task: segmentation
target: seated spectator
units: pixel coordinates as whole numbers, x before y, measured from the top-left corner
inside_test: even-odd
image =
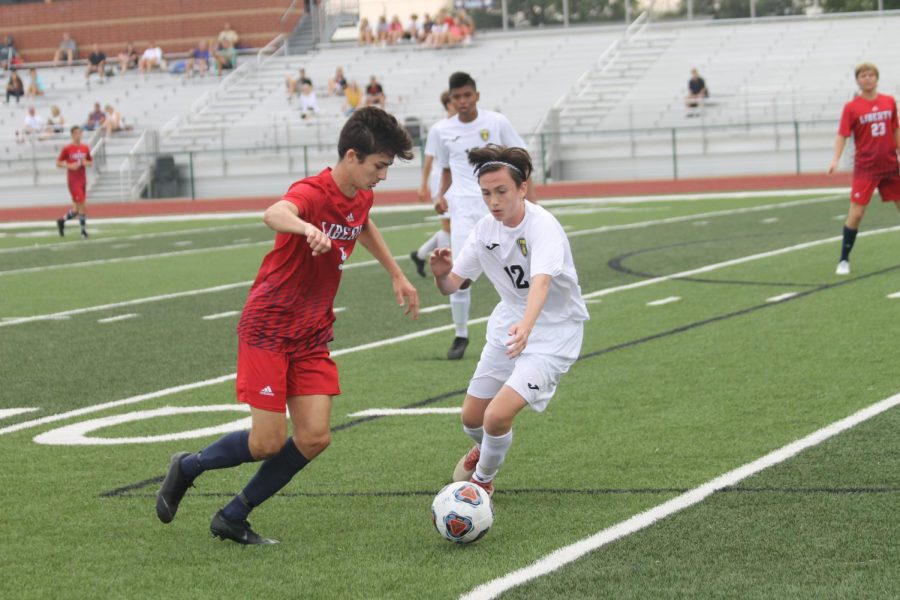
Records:
[[[16,97],[16,103],[18,104],[22,96],[25,95],[25,88],[23,83],[16,70],[14,68],[11,72],[6,88],[6,103],[8,104],[11,96]]]
[[[453,23],[445,9],[440,9],[425,40],[425,45],[434,48],[440,48],[445,44],[449,23]]]
[[[209,47],[206,41],[201,40],[191,52],[186,64],[187,75],[191,76],[196,72],[203,74],[209,69],[210,57]]]
[[[319,109],[315,92],[311,86],[307,85],[303,85],[299,97],[300,102],[301,118],[305,119],[315,114]]]
[[[51,107],[51,115],[47,120],[45,132],[48,136],[54,134],[65,133],[65,120],[60,111],[59,107],[55,105]]]
[[[312,80],[307,76],[304,68],[300,68],[298,77],[295,79],[289,76],[286,77],[286,81],[288,97],[289,102],[297,92],[298,88],[302,88],[304,86],[312,87]]]
[[[383,88],[374,75],[372,75],[369,83],[366,89],[366,106],[377,106],[384,109],[386,99],[383,90]]]
[[[686,104],[689,110],[687,116],[690,117],[699,116],[698,108],[702,108],[703,102],[709,95],[704,79],[699,74],[698,69],[694,68],[691,71],[691,77],[688,82],[688,94],[686,98]]]
[[[11,69],[21,63],[15,45],[13,36],[7,34],[0,48],[0,68],[5,69]]]
[[[397,43],[403,36],[404,28],[399,18],[396,14],[392,19],[388,26],[387,39],[387,43],[392,45]]]
[[[106,119],[106,115],[101,108],[100,103],[96,102],[92,111],[89,115],[83,129],[88,131],[92,131],[103,126]]]
[[[88,82],[92,73],[98,73],[101,83],[105,80],[105,69],[107,57],[104,52],[101,51],[98,44],[94,43],[92,46],[92,51],[88,58],[88,65],[85,73],[85,77]]]
[[[28,97],[33,98],[39,96],[43,96],[45,92],[44,84],[37,73],[36,69],[32,68],[29,71],[30,80],[26,92]]]
[[[24,142],[28,136],[39,135],[43,133],[45,129],[45,123],[43,118],[37,114],[34,106],[30,106],[24,120],[23,128],[21,132],[17,132],[17,141]]]
[[[383,45],[387,44],[388,40],[389,25],[388,24],[385,16],[383,15],[379,17],[379,20],[375,30],[375,38],[378,43]]]
[[[128,42],[124,51],[119,53],[118,58],[119,72],[123,72],[137,67],[139,59],[139,55],[132,42]]]
[[[362,18],[360,22],[358,39],[359,45],[372,45],[375,41],[375,36],[372,28],[367,18]]]
[[[239,47],[239,35],[231,26],[227,21],[224,25],[223,30],[218,35],[217,42],[219,50],[225,47],[225,42],[230,43],[231,47],[235,49]]]
[[[471,16],[467,13],[465,9],[460,9],[457,11],[456,18],[457,24],[464,33],[465,37],[470,40],[475,30],[475,23]]]
[[[430,35],[435,24],[434,20],[427,14],[425,14],[421,23],[419,36],[418,40],[420,43],[426,41]]]
[[[230,41],[226,40],[221,43],[221,48],[213,52],[213,56],[219,74],[221,75],[222,71],[236,68],[237,56],[237,51]]]
[[[150,46],[144,51],[138,63],[139,73],[144,74],[153,69],[156,68],[162,69],[163,53],[162,49],[154,42],[150,42]]]
[[[342,67],[337,67],[333,78],[329,79],[327,83],[328,93],[329,96],[334,95],[343,95],[345,89],[347,85],[347,81],[344,75]]]
[[[362,91],[358,84],[355,80],[351,80],[344,91],[345,101],[343,107],[343,112],[348,116],[354,112],[360,105],[362,98]]]
[[[58,66],[64,55],[66,57],[68,66],[71,66],[77,55],[77,43],[72,39],[68,33],[63,33],[61,41],[53,59],[54,67]]]
[[[421,33],[421,28],[419,23],[417,14],[413,13],[405,25],[402,37],[402,39],[416,43],[419,41]]]
[[[126,130],[131,128],[125,126],[122,114],[111,105],[106,105],[105,110],[105,119],[102,124],[106,136],[109,137],[115,132]]]

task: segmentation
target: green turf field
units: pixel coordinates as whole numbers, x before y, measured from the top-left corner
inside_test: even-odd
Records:
[[[209,537],[209,518],[253,475],[255,465],[205,473],[188,493],[172,525],[156,520],[153,496],[172,452],[199,449],[220,435],[191,433],[247,418],[233,400],[237,315],[273,235],[258,218],[89,222],[90,241],[56,237],[55,224],[0,226],[0,437],[3,516],[0,520],[0,598],[143,598],[454,598],[532,564],[552,552],[630,519],[900,391],[896,352],[900,318],[900,218],[894,207],[872,203],[854,252],[850,277],[834,276],[845,197],[814,195],[552,204],[552,209],[568,231],[590,313],[582,353],[544,415],[524,411],[515,424],[515,442],[496,483],[494,528],[480,543],[462,548],[441,540],[430,525],[430,502],[469,445],[455,414],[356,418],[355,412],[380,408],[459,406],[480,350],[486,318],[498,298],[486,280],[474,285],[470,347],[465,359],[451,364],[443,358],[453,335],[447,299],[415,274],[407,255],[437,228],[426,211],[384,212],[373,216],[430,311],[412,323],[394,303],[388,277],[359,245],[342,280],[333,348],[345,393],[334,401],[332,446],[251,517],[254,529],[283,543],[247,549]],[[505,593],[503,598],[678,598],[900,598],[900,410],[892,408],[668,516]],[[179,414],[160,414],[165,407],[188,408]]]

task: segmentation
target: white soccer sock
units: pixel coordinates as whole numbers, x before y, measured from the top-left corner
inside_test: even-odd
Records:
[[[482,441],[480,458],[476,467],[475,478],[483,482],[487,482],[492,481],[505,459],[505,457],[511,446],[513,436],[512,429],[505,434],[500,436],[495,436],[485,433]]]
[[[442,229],[437,232],[436,237],[437,235],[436,243],[438,248],[449,248],[451,243],[450,233],[445,231]]]
[[[451,294],[450,299],[452,318],[455,327],[456,337],[468,337],[468,332],[467,323],[469,315],[470,299],[470,290],[467,289]]]
[[[474,441],[476,445],[481,446],[484,434],[483,427],[474,428],[470,428],[463,424],[463,429],[466,434]]]
[[[442,230],[440,230],[432,235],[417,251],[417,257],[421,260],[427,260],[434,249],[438,247],[438,242],[439,236]]]

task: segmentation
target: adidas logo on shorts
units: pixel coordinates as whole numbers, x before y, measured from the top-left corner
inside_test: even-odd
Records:
[[[274,396],[274,393],[270,386],[266,386],[261,390],[259,392],[260,395],[270,396]]]

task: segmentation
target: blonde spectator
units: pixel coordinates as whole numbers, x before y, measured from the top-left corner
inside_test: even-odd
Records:
[[[362,97],[362,90],[355,80],[351,80],[344,91],[345,101],[343,107],[344,113],[348,115],[352,114],[357,108],[359,108]]]
[[[375,37],[371,26],[367,18],[362,18],[360,22],[358,39],[359,45],[372,45],[375,41]]]
[[[39,96],[43,96],[45,92],[43,83],[39,76],[35,68],[31,68],[29,71],[30,80],[27,89],[27,96],[33,98]]]
[[[51,107],[51,116],[47,119],[45,132],[48,136],[54,134],[65,133],[65,120],[58,106],[55,105]]]
[[[387,37],[387,43],[392,45],[397,43],[403,36],[404,28],[399,18],[396,14],[392,19],[388,26]]]
[[[105,108],[106,117],[102,124],[106,136],[109,137],[115,132],[121,131],[125,129],[123,118],[120,112],[111,105],[106,105]]]
[[[376,40],[378,43],[383,45],[388,43],[389,33],[389,26],[387,22],[386,17],[383,15],[379,17],[375,32]]]
[[[226,22],[222,31],[218,35],[217,41],[219,49],[224,48],[226,43],[230,43],[232,48],[237,48],[239,43],[239,34],[232,28],[230,23]]]
[[[347,85],[347,81],[343,71],[342,67],[337,67],[333,78],[329,79],[327,83],[328,94],[329,96],[336,95],[343,95],[345,89]]]
[[[138,65],[140,73],[144,74],[154,68],[162,68],[163,52],[161,48],[157,46],[155,42],[151,41],[149,46],[143,53],[139,61]]]

